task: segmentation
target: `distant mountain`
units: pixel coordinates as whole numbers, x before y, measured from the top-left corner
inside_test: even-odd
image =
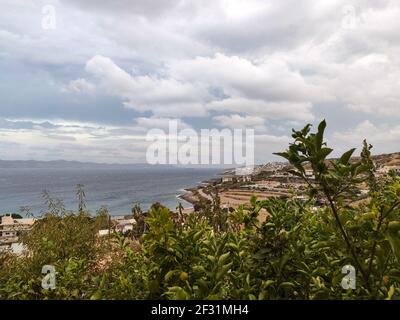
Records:
[[[145,163],[119,164],[96,163],[88,162],[71,161],[61,160],[46,161],[26,160],[0,160],[0,169],[4,169],[11,168],[15,169],[22,168],[57,168],[61,169],[72,168],[144,168],[154,167],[161,168],[188,168],[192,166],[165,165],[150,165]],[[377,155],[373,155],[372,158],[379,167],[385,165],[400,165],[400,152],[394,153]],[[228,168],[221,166],[209,166],[212,167],[219,168],[226,174],[234,174],[235,170],[234,168]],[[265,165],[255,165],[261,172]],[[357,160],[359,157],[352,157],[353,161]],[[197,168],[202,166],[193,166]],[[287,163],[285,162],[276,162],[279,163]]]
[[[223,168],[218,166],[212,165],[209,166],[205,165],[185,165],[187,166],[179,165],[164,165],[158,164],[154,165],[143,163],[122,164],[114,163],[109,164],[107,163],[98,163],[86,162],[74,161],[58,160],[48,161],[26,160],[0,160],[0,169],[4,169],[11,168],[15,169],[38,168],[57,168],[61,169],[74,168],[84,169],[95,168],[133,168],[137,169],[144,168],[166,168],[164,169],[173,168],[197,168],[195,169],[204,168],[204,169],[211,168]]]
[[[0,160],[0,168],[17,168],[15,169],[22,168],[61,168],[59,169],[68,168],[109,168],[113,167],[126,168],[133,167],[138,168],[143,167],[147,167],[150,165],[141,163],[135,164],[117,164],[97,163],[85,162],[73,161],[59,160],[47,161],[25,160]]]

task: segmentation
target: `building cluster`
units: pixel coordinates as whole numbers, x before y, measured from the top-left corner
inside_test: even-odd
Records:
[[[284,169],[286,166],[287,168],[287,163],[279,162],[270,162],[265,164],[264,164],[257,167],[256,171],[261,172],[277,172]]]
[[[20,237],[23,232],[29,232],[32,228],[34,224],[37,219],[33,218],[15,218],[10,215],[6,215],[0,218],[0,251],[5,250],[10,250],[15,253],[19,253],[23,251],[23,247],[20,240]],[[111,233],[117,232],[120,233],[125,234],[133,230],[134,226],[136,223],[135,219],[131,218],[121,217],[115,217],[110,220],[110,227]],[[99,231],[99,236],[104,236],[109,234],[109,229],[104,229]]]
[[[400,175],[400,165],[382,165],[384,166],[380,166],[377,170],[377,172],[379,175],[383,175],[387,174],[392,171],[399,175]]]
[[[252,181],[252,175],[240,175],[228,174],[224,174],[221,179],[222,184],[223,183],[227,183],[232,182],[230,183],[243,182],[248,182]]]
[[[226,183],[249,182],[254,181],[259,174],[266,173],[277,176],[282,175],[288,176],[287,170],[284,169],[289,165],[281,162],[272,162],[250,168],[241,168],[234,170],[225,172],[219,182]]]
[[[233,186],[234,191],[231,190],[231,194],[228,196],[232,196],[232,192],[236,192],[236,196],[239,198],[244,195],[245,190],[251,190],[251,192],[257,192],[258,196],[262,197],[277,196],[283,197],[296,194],[299,200],[305,200],[304,193],[307,187],[307,185],[304,179],[292,174],[290,169],[294,169],[286,163],[274,162],[255,167],[253,175],[236,175],[231,172],[223,175],[221,181],[223,183],[227,183],[227,187],[232,183],[238,183],[243,182],[238,187],[242,190],[242,194],[236,190],[238,186]],[[400,175],[400,165],[393,164],[393,163],[379,164],[375,163],[377,168],[376,172],[378,176],[382,176],[387,175],[390,171]],[[314,172],[310,167],[305,167],[305,177],[309,182],[313,183],[315,179]],[[359,186],[358,194],[360,199],[368,196],[369,191],[364,183]]]
[[[0,250],[5,250],[10,249],[13,251],[18,251],[17,249],[21,247],[20,240],[20,235],[24,232],[30,231],[35,223],[36,219],[32,218],[15,218],[10,215],[6,215],[1,217],[0,230]]]

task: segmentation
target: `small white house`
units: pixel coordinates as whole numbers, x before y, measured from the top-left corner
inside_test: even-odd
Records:
[[[27,218],[15,219],[11,216],[7,215],[1,218],[0,229],[0,238],[4,238],[17,237],[19,232],[22,231],[27,231],[31,230],[32,227],[36,220],[37,219],[31,218]]]
[[[110,233],[108,229],[103,229],[98,231],[98,235],[101,237],[109,235]],[[111,233],[113,233],[113,230],[111,230]]]
[[[309,169],[306,169],[305,172],[306,177],[310,178],[314,178],[314,174],[313,170]]]
[[[252,176],[250,175],[242,175],[244,176],[239,176],[238,179],[238,181],[245,182],[250,182],[252,180]]]
[[[232,182],[234,177],[231,175],[226,175],[222,176],[222,180],[223,184],[225,182]]]
[[[118,223],[115,228],[116,231],[119,232],[125,233],[129,231],[133,230],[133,226],[136,224],[136,220],[134,219],[120,219],[122,220],[117,220]]]

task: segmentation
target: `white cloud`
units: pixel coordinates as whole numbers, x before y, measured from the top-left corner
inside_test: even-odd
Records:
[[[107,92],[123,99],[126,107],[134,109],[141,112],[150,111],[157,116],[202,116],[206,115],[205,109],[201,104],[203,97],[208,94],[205,90],[190,83],[185,83],[172,78],[159,78],[155,76],[141,75],[137,76],[131,75],[116,65],[111,59],[101,56],[95,56],[86,63],[86,70],[95,76],[100,80],[101,85]]]
[[[139,117],[135,119],[136,124],[141,128],[147,129],[157,129],[168,130],[170,122],[173,121],[177,123],[178,129],[178,130],[190,128],[192,127],[180,119],[172,118],[143,117]]]
[[[54,160],[59,159],[114,163],[118,162],[123,163],[145,162],[144,154],[148,143],[146,141],[146,129],[133,126],[132,127],[118,128],[111,126],[74,122],[58,122],[26,120],[22,121],[18,120],[12,120],[0,119],[0,135],[1,139],[0,150],[3,155],[1,159],[15,159]],[[11,154],[5,151],[11,146]]]
[[[325,100],[327,97],[324,89],[312,84],[308,84],[299,72],[295,70],[291,70],[285,61],[275,58],[271,59],[267,57],[260,62],[256,64],[247,59],[236,56],[227,56],[218,52],[214,57],[198,57],[190,60],[176,61],[170,65],[171,73],[180,79],[188,81],[200,81],[223,89],[225,94],[232,96],[242,96],[249,99],[257,99],[269,101],[314,101]]]
[[[307,102],[303,103],[303,102],[296,103],[290,102],[268,102],[261,100],[253,100],[242,98],[229,98],[211,102],[206,106],[210,110],[215,110],[221,112],[227,111],[244,113],[255,116],[260,116],[269,119],[278,119],[282,120],[284,119],[304,121],[310,121],[314,119],[312,112],[312,104]]]
[[[400,83],[400,65],[396,65],[394,60],[386,55],[380,54],[370,54],[355,60],[352,64],[342,67],[337,80],[333,82],[333,89],[337,95],[351,110],[385,117],[400,117],[400,90],[398,90]]]
[[[131,75],[119,67],[109,58],[101,56],[95,56],[86,63],[86,70],[99,79],[101,87],[110,94],[120,97],[126,107],[142,112],[151,111],[156,117],[169,116],[182,117],[207,116],[207,110],[239,112],[254,116],[261,115],[267,118],[278,119],[303,120],[308,121],[313,119],[312,110],[312,102],[327,100],[327,94],[323,88],[308,84],[298,72],[290,70],[288,66],[283,61],[269,60],[257,65],[248,60],[234,56],[230,57],[217,53],[213,58],[198,57],[191,60],[177,61],[168,65],[167,74],[163,77],[155,75]],[[212,94],[211,89],[222,93],[222,97],[218,94]]]
[[[354,147],[358,147],[361,146],[363,140],[365,139],[374,146],[373,151],[376,153],[383,153],[399,151],[400,131],[400,125],[395,125],[395,126],[386,124],[374,125],[370,120],[365,120],[352,129],[346,130],[342,132],[335,132],[332,137],[336,144],[344,150]]]
[[[261,134],[257,134],[255,137],[255,159],[256,163],[265,163],[265,159],[277,161],[283,161],[283,159],[277,156],[271,155],[275,152],[280,152],[286,149],[288,144],[291,140],[291,138],[285,135]]]
[[[400,95],[398,90],[400,73],[400,44],[394,30],[399,26],[400,9],[398,3],[391,1],[381,1],[380,3],[354,4],[354,25],[347,29],[340,26],[310,44],[305,43],[300,47],[293,50],[282,52],[281,57],[291,65],[301,70],[307,83],[317,84],[325,89],[332,100],[346,107],[351,111],[368,115],[372,118],[382,119],[386,118],[399,117]]]

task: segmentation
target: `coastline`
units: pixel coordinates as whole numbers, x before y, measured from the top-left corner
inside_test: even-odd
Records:
[[[190,203],[191,208],[193,208],[196,202],[196,199],[194,195],[192,190],[196,189],[196,187],[194,188],[189,188],[185,189],[184,193],[178,195],[177,197],[178,199],[186,201],[189,205]]]
[[[199,202],[199,194],[198,196],[199,191],[205,187],[215,184],[220,184],[222,179],[218,178],[210,178],[210,179],[202,181],[199,182],[196,186],[183,189],[184,191],[183,193],[177,196],[178,199],[182,199],[190,204],[193,209],[194,205]],[[223,173],[218,174],[223,176]]]

